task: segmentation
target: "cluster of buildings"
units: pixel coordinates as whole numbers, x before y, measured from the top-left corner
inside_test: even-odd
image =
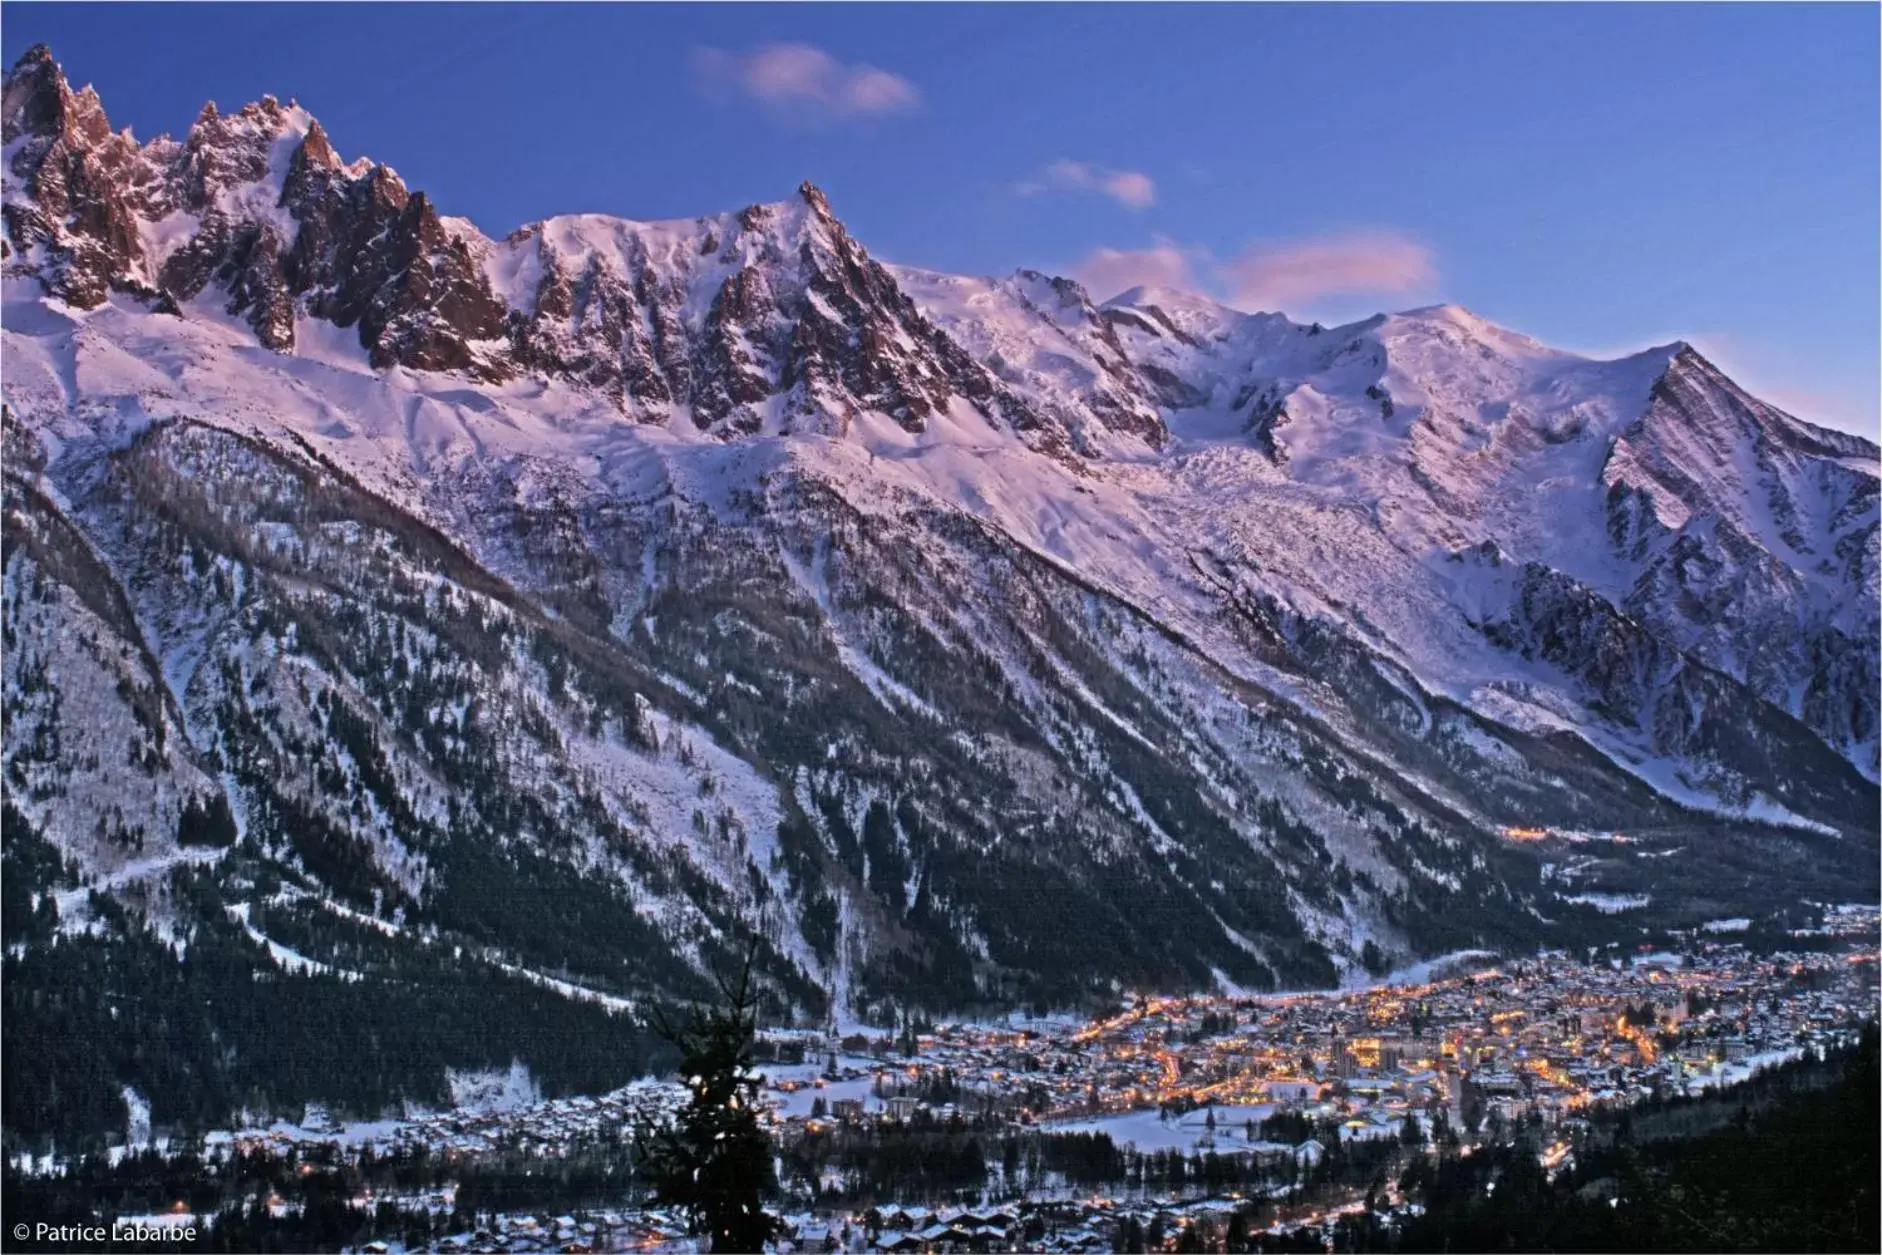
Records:
[[[1699,932],[1681,953],[1662,951],[1592,962],[1555,952],[1448,979],[1343,992],[1231,997],[1146,998],[1107,1018],[1083,1024],[951,1025],[920,1037],[917,1057],[879,1060],[868,1082],[798,1074],[779,1080],[779,1114],[785,1123],[894,1121],[915,1116],[1002,1113],[1049,1127],[1118,1130],[1123,1141],[1145,1126],[1127,1115],[1155,1109],[1176,1129],[1196,1129],[1190,1149],[1234,1150],[1245,1125],[1286,1110],[1341,1129],[1343,1136],[1397,1135],[1411,1116],[1426,1137],[1443,1123],[1461,1135],[1485,1119],[1563,1121],[1591,1104],[1622,1104],[1732,1083],[1762,1066],[1843,1042],[1876,1007],[1876,951],[1755,954],[1717,932]],[[1876,911],[1833,912],[1824,930],[1874,937]],[[936,1074],[948,1078],[945,1103],[922,1100]],[[870,1060],[843,1059],[844,1076],[854,1077]],[[807,1105],[806,1095],[826,1092],[829,1100]]]
[[[1521,1123],[1538,1132],[1545,1165],[1555,1168],[1569,1152],[1569,1131],[1593,1109],[1733,1084],[1766,1065],[1847,1043],[1878,1007],[1877,908],[1831,909],[1806,950],[1757,953],[1736,939],[1746,921],[1716,921],[1681,938],[1679,948],[1591,958],[1553,952],[1428,980],[1341,991],[1250,996],[1143,997],[1103,1018],[949,1024],[912,1039],[802,1039],[803,1063],[765,1066],[767,1118],[783,1142],[834,1128],[884,1132],[907,1122],[978,1120],[981,1128],[1100,1132],[1136,1149],[1284,1157],[1311,1168],[1336,1138],[1483,1141]],[[838,1214],[786,1213],[783,1245],[795,1251],[1112,1250],[1120,1226],[1219,1226],[1249,1199],[1075,1190],[1062,1181],[1011,1182],[995,1175],[982,1205],[932,1211],[912,1206]],[[668,1118],[686,1098],[678,1085],[644,1080],[609,1094],[416,1115],[403,1121],[335,1127],[317,1118],[217,1136],[228,1149],[317,1144],[387,1153],[422,1144],[435,1156],[569,1155],[627,1138],[633,1129]],[[453,1253],[671,1249],[686,1245],[683,1219],[667,1211],[630,1209],[486,1218],[488,1227],[436,1241],[431,1249]],[[400,1202],[441,1215],[453,1212],[449,1190]],[[1329,1198],[1296,1223],[1329,1224],[1348,1200]],[[1281,1184],[1268,1200],[1300,1202]]]
[[[669,1248],[686,1241],[687,1225],[677,1214],[661,1209],[586,1209],[580,1215],[516,1213],[497,1216],[487,1227],[444,1236],[426,1249],[441,1255],[534,1255],[549,1252],[567,1253],[636,1251]],[[363,1255],[391,1255],[394,1247],[380,1240],[361,1247]]]
[[[871,1255],[877,1251],[912,1255],[940,1252],[986,1254],[1019,1250],[1060,1253],[1113,1251],[1121,1228],[1132,1224],[1152,1243],[1194,1226],[1221,1236],[1245,1204],[1240,1198],[1186,1198],[1170,1197],[1122,1202],[1092,1197],[1028,1200],[997,1207],[933,1209],[893,1206],[834,1216],[799,1211],[781,1215],[776,1250],[801,1255]],[[498,1217],[495,1224],[438,1239],[424,1250],[442,1255],[535,1255],[547,1252],[687,1251],[695,1248],[681,1217],[664,1210],[609,1209],[572,1215],[515,1215]],[[1363,1202],[1302,1210],[1287,1228],[1315,1227],[1363,1209]],[[409,1255],[402,1249],[381,1241],[362,1246],[363,1255]]]
[[[599,1145],[618,1144],[638,1128],[667,1121],[686,1099],[686,1091],[676,1083],[642,1079],[605,1095],[583,1095],[409,1114],[404,1119],[343,1123],[330,1120],[322,1108],[310,1106],[299,1122],[279,1121],[266,1126],[211,1133],[205,1139],[205,1152],[212,1160],[232,1152],[275,1152],[325,1147],[344,1155],[369,1150],[382,1157],[423,1146],[433,1157],[468,1157],[503,1152],[555,1159]]]

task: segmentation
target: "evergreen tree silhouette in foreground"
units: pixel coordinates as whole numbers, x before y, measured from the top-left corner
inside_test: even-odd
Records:
[[[692,1096],[671,1127],[653,1131],[647,1148],[656,1200],[685,1211],[694,1233],[708,1236],[712,1252],[758,1252],[773,1235],[777,1221],[763,1210],[762,1201],[777,1188],[772,1141],[759,1122],[756,1101],[761,1082],[752,1068],[758,998],[751,979],[757,945],[753,943],[735,979],[714,974],[722,998],[717,1006],[692,1005],[687,1024],[677,1025],[656,1010],[654,1027],[680,1052],[679,1075]]]

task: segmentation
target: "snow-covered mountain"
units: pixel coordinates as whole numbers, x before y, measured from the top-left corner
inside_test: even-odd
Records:
[[[1877,807],[1878,448],[1759,403],[1680,343],[1605,362],[1556,351],[1447,305],[1327,329],[1150,289],[1099,302],[1066,278],[952,276],[876,262],[809,184],[788,201],[680,223],[556,217],[493,241],[367,159],[344,163],[312,117],[272,100],[202,115],[185,140],[136,141],[37,48],[9,73],[4,92],[5,758],[9,983],[55,985],[86,950],[100,1008],[125,987],[252,971],[366,1022],[476,972],[482,1016],[437,1048],[440,1068],[530,1063],[557,1085],[585,1083],[601,1065],[542,1044],[543,999],[599,1019],[696,986],[700,970],[759,935],[778,1011],[806,1016],[1074,1001],[1132,987],[1327,983],[1358,967],[1466,945],[1556,945],[1874,887]],[[1498,830],[1533,826],[1656,833],[1651,851],[1563,876]],[[253,1099],[385,1096],[314,1062],[293,1077],[247,1076]],[[87,1082],[163,1090],[129,1045]],[[229,1021],[210,1018],[202,1050],[243,1076]],[[115,1016],[78,1009],[58,1031],[123,1037]],[[1588,904],[1606,887],[1653,904],[1619,920]],[[45,1133],[73,1116],[9,1111],[9,1127]]]

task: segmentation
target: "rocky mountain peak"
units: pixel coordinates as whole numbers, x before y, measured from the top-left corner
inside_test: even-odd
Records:
[[[807,179],[799,185],[798,195],[811,210],[821,217],[833,221],[835,217],[825,194],[817,185]]]
[[[52,293],[83,309],[101,304],[112,285],[142,287],[143,255],[137,223],[140,209],[150,200],[154,182],[140,165],[140,150],[128,134],[114,135],[97,94],[90,87],[74,94],[59,64],[42,44],[29,51],[9,73],[0,94],[0,118],[7,144],[19,142],[5,176],[27,195],[8,194],[4,208],[9,273],[31,268]]]
[[[1657,417],[1663,421],[1676,418],[1693,430],[1712,428],[1712,438],[1725,446],[1739,439],[1783,449],[1805,456],[1875,460],[1879,453],[1876,443],[1860,436],[1823,427],[1801,420],[1750,395],[1691,343],[1681,340],[1646,353],[1665,358],[1666,366],[1653,385],[1651,398],[1661,409]],[[1642,417],[1642,423],[1651,423],[1657,416],[1651,407]]]
[[[285,110],[270,96],[263,101],[250,103],[234,113],[222,114],[209,105],[191,128],[183,144],[179,177],[184,206],[197,213],[214,206],[222,194],[250,185],[269,185],[274,171],[275,147],[286,138],[299,135],[310,121],[299,110]]]
[[[9,74],[14,74],[27,69],[44,66],[51,66],[56,70],[56,65],[49,46],[43,43],[38,43],[29,48],[16,62]]]
[[[330,170],[339,169],[341,163],[323,128],[317,120],[312,120],[295,156],[306,168]]]
[[[4,102],[8,137],[39,136],[18,150],[9,174],[24,195],[8,195],[6,210],[10,271],[34,274],[50,293],[81,309],[97,306],[116,287],[173,312],[212,288],[222,294],[227,312],[245,316],[263,346],[291,353],[298,311],[358,329],[375,364],[470,372],[480,378],[502,378],[509,370],[496,352],[472,346],[502,341],[507,311],[491,292],[466,243],[449,232],[429,198],[412,195],[391,167],[373,163],[343,167],[324,129],[304,110],[269,95],[228,113],[207,102],[181,145],[162,140],[140,147],[127,135],[113,136],[94,92],[72,93],[48,50],[32,50],[7,77]],[[152,229],[180,209],[195,215],[196,228],[184,238]],[[146,256],[146,238],[164,239],[161,256]]]
[[[1077,281],[1068,277],[1051,275],[1032,268],[1021,267],[1012,272],[1014,280],[1036,296],[1032,299],[1039,299],[1050,293],[1049,301],[1061,309],[1074,312],[1081,317],[1096,317],[1096,305],[1087,289]]]
[[[4,83],[4,103],[0,107],[0,132],[8,145],[23,136],[64,137],[73,142],[101,140],[109,131],[94,91],[73,94],[61,69],[46,45],[40,43],[27,51],[10,70]]]
[[[806,180],[794,199],[686,224],[639,224],[593,216],[548,222],[497,245],[466,224],[449,226],[432,201],[382,163],[343,164],[325,130],[303,110],[269,95],[230,112],[207,103],[181,143],[112,136],[95,94],[71,92],[51,52],[36,48],[7,77],[7,133],[42,137],[19,151],[6,211],[10,270],[37,277],[48,292],[78,307],[95,307],[116,287],[173,313],[211,292],[270,349],[294,352],[296,318],[304,315],[355,328],[374,365],[463,372],[488,381],[531,370],[598,388],[636,419],[665,423],[678,417],[725,439],[778,428],[846,431],[854,415],[870,411],[913,433],[958,401],[1041,447],[1068,452],[1067,433],[1091,420],[1076,413],[1053,416],[1005,385],[933,323],[838,220],[824,191]],[[195,216],[188,235],[156,227],[180,210]],[[1067,288],[1060,299],[1089,305],[1081,291]]]
[[[844,434],[858,415],[873,412],[912,434],[925,431],[932,416],[962,401],[996,429],[1010,427],[1047,446],[1064,438],[1021,397],[1002,388],[975,359],[932,322],[887,269],[849,234],[822,191],[807,183],[792,200],[751,205],[735,213],[686,221],[643,223],[594,214],[547,219],[488,247],[484,263],[509,307],[513,360],[523,369],[569,378],[601,390],[637,422],[683,422],[723,440],[772,431]]]

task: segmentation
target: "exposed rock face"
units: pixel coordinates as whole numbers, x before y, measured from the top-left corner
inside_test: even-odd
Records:
[[[145,260],[137,226],[138,215],[161,206],[161,188],[153,188],[140,148],[126,135],[113,135],[98,96],[89,88],[74,94],[45,45],[29,50],[7,76],[0,112],[0,133],[8,146],[24,141],[14,153],[9,171],[27,195],[7,198],[4,213],[9,245],[21,264],[34,267],[50,290],[80,309],[101,305],[112,287],[136,283]]]
[[[206,105],[183,144],[112,134],[95,93],[73,91],[43,46],[23,58],[6,80],[6,136],[32,138],[14,157],[18,190],[6,207],[11,265],[78,307],[98,306],[114,286],[174,309],[211,292],[271,350],[293,352],[297,316],[356,328],[373,366],[461,372],[491,382],[528,370],[596,388],[643,422],[685,421],[729,439],[766,430],[841,430],[858,410],[878,411],[913,433],[958,401],[998,428],[1022,431],[1035,446],[1069,456],[1065,416],[1050,416],[1001,382],[928,319],[834,217],[822,192],[806,183],[797,200],[700,221],[683,242],[664,223],[646,227],[613,219],[555,219],[491,242],[465,222],[445,220],[424,192],[412,192],[390,167],[366,161],[343,164],[318,121],[270,96],[227,115]],[[1155,415],[1100,398],[1094,410],[1117,421],[1120,430],[1156,435]],[[534,270],[534,286],[498,293],[491,268]]]
[[[1785,708],[1829,742],[1862,761],[1877,740],[1879,687],[1873,611],[1878,588],[1877,551],[1878,479],[1860,464],[1874,457],[1874,446],[1856,437],[1800,423],[1745,394],[1691,348],[1683,348],[1654,387],[1647,411],[1616,440],[1601,473],[1609,489],[1609,528],[1617,546],[1643,563],[1622,607],[1699,659],[1742,676],[1753,689]],[[1739,485],[1729,497],[1716,489],[1721,482]],[[1839,595],[1842,589],[1863,591],[1858,601]]]
[[[22,194],[7,198],[6,223],[14,270],[32,270],[53,294],[82,309],[98,306],[114,288],[177,306],[213,288],[224,295],[227,312],[245,317],[261,343],[282,353],[294,350],[294,319],[300,313],[357,328],[375,366],[465,371],[484,379],[503,378],[510,368],[494,350],[505,333],[506,313],[473,260],[471,245],[447,227],[423,193],[412,195],[391,169],[369,163],[342,166],[316,121],[269,96],[228,115],[207,104],[181,145],[164,138],[140,146],[128,133],[113,134],[94,91],[73,92],[43,45],[26,54],[5,80],[6,142],[25,137],[11,168]]]
[[[878,412],[913,434],[959,401],[993,426],[1024,432],[1036,446],[1064,452],[1063,429],[999,380],[923,313],[890,273],[847,233],[819,189],[806,183],[795,200],[687,223],[640,224],[590,216],[553,219],[532,225],[486,251],[486,266],[501,273],[534,273],[534,287],[510,292],[512,357],[525,368],[557,374],[598,387],[642,422],[690,421],[696,428],[729,438],[769,431],[842,431],[860,410]]]

